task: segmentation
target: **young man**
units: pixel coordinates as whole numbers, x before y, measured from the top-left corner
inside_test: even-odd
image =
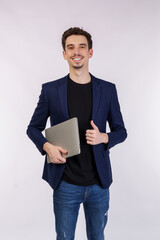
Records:
[[[120,109],[115,85],[111,83],[97,78],[90,74],[88,68],[89,60],[93,54],[91,35],[82,29],[76,27],[66,30],[62,36],[63,56],[69,65],[69,74],[63,78],[43,84],[40,98],[27,130],[28,135],[38,148],[42,155],[47,153],[50,157],[51,163],[45,162],[43,174],[43,179],[47,181],[54,190],[53,198],[57,237],[57,240],[61,240],[65,239],[70,240],[74,239],[76,225],[80,204],[83,203],[85,215],[88,240],[104,240],[104,230],[107,220],[109,205],[109,187],[112,182],[112,177],[109,153],[109,149],[126,139],[127,135]],[[45,128],[48,117],[50,117],[51,125],[55,125],[73,117],[77,117],[79,126],[81,154],[66,159],[62,157],[62,153],[67,153],[67,150],[59,146],[55,146],[49,143],[41,133]],[[106,122],[108,121],[110,128],[110,132],[106,134]]]

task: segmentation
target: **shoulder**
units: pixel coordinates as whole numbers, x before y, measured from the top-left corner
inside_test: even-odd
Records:
[[[42,84],[42,88],[47,89],[45,90],[56,88],[66,81],[68,77],[68,75],[65,76],[61,78],[50,81]]]
[[[102,88],[107,88],[111,90],[112,89],[115,87],[115,84],[111,82],[110,81],[95,77],[96,76],[90,75],[92,76],[92,80],[99,86],[104,87]]]

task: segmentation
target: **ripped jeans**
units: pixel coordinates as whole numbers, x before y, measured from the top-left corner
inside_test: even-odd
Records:
[[[62,180],[59,186],[54,192],[53,195],[53,202],[55,218],[56,230],[57,236],[56,240],[74,240],[75,231],[80,204],[83,203],[84,210],[86,223],[87,239],[90,240],[104,240],[104,229],[106,225],[108,216],[109,202],[109,189],[105,189],[98,185],[97,184],[89,186],[79,186],[68,183]]]

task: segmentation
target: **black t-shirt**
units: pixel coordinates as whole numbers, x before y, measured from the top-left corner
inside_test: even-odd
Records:
[[[92,147],[91,145],[87,144],[85,134],[87,129],[92,129],[90,123],[92,115],[92,81],[88,83],[84,84],[80,84],[75,82],[68,77],[68,81],[67,85],[68,89],[67,93],[68,101],[68,110],[70,118],[75,117],[79,118],[78,119],[79,130],[80,136],[80,140],[81,154],[68,158],[62,179],[72,184],[85,186],[95,184],[100,184],[100,182],[98,174],[95,163]]]

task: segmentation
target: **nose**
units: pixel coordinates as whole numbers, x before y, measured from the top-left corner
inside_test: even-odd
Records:
[[[80,54],[79,49],[80,48],[76,47],[74,49],[74,55],[79,55]]]

